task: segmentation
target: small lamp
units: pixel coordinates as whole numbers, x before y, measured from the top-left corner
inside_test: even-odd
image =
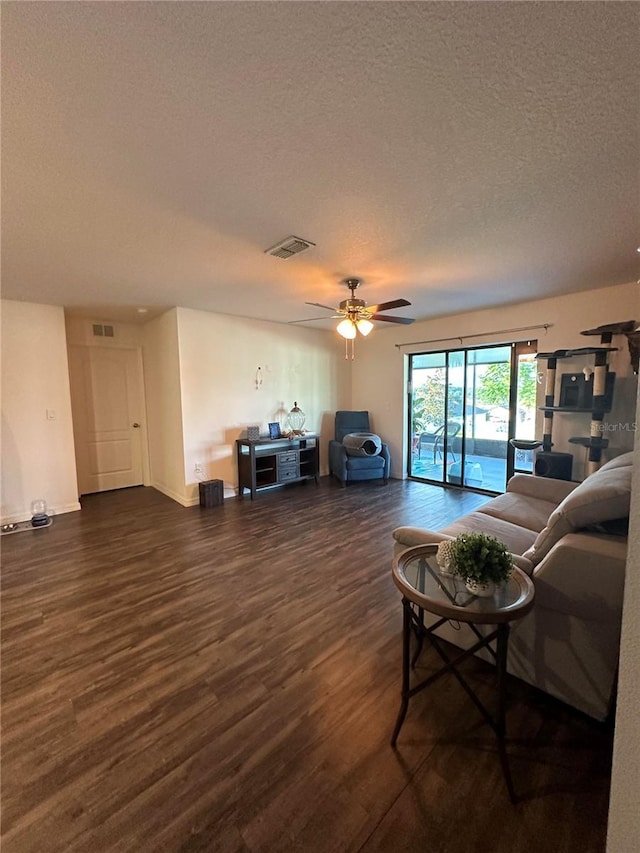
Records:
[[[287,417],[287,429],[294,435],[303,435],[303,429],[306,419],[306,415],[298,406],[297,402],[294,402],[294,406],[289,413]]]

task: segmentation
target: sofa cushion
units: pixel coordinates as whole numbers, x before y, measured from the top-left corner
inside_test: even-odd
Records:
[[[481,532],[493,537],[504,543],[510,552],[519,555],[531,547],[536,538],[536,532],[496,517],[491,516],[482,511],[476,511],[460,518],[440,531],[454,537],[461,533],[476,532]]]
[[[632,466],[634,453],[631,451],[614,458],[603,465],[596,474],[605,471],[612,470],[621,467]]]
[[[595,524],[599,524],[628,516],[630,509],[631,481],[632,466],[622,466],[603,468],[591,475],[563,500],[549,518],[548,523],[538,536],[530,549],[523,554],[535,565],[543,559],[556,542],[566,534]]]
[[[557,503],[536,498],[514,492],[507,492],[497,497],[481,507],[479,511],[515,524],[538,533],[545,527],[551,514],[557,508]]]
[[[506,492],[512,492],[554,503],[554,509],[578,484],[573,482],[528,474],[516,474],[508,480]]]

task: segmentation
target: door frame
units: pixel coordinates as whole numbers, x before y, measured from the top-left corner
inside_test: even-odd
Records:
[[[405,463],[406,476],[417,481],[431,483],[449,488],[463,488],[483,494],[496,495],[495,491],[477,487],[465,486],[464,481],[466,446],[467,382],[468,356],[470,351],[510,347],[509,363],[510,369],[508,410],[509,414],[506,441],[506,484],[515,472],[515,450],[509,440],[516,437],[518,384],[518,357],[522,354],[537,349],[537,342],[530,339],[520,341],[471,346],[412,353],[408,354],[406,390],[407,435]],[[460,453],[461,485],[450,483],[444,474],[441,481],[417,476],[412,472],[413,452],[413,414],[412,410],[413,392],[413,359],[417,356],[441,353],[444,357],[445,380],[444,385],[444,414],[445,424],[448,417],[450,355],[455,352],[463,354],[463,374],[464,378],[462,398],[462,431]],[[447,460],[448,446],[446,428],[443,437],[443,459]]]
[[[142,347],[138,345],[124,344],[114,341],[107,344],[106,340],[102,339],[98,342],[92,343],[67,341],[68,360],[70,364],[72,350],[93,350],[97,348],[117,350],[125,350],[136,353],[135,364],[140,392],[140,403],[144,417],[140,426],[139,433],[143,486],[151,486],[151,478],[148,433],[146,393]],[[78,480],[77,451],[74,430],[74,456],[76,460],[76,483],[78,496],[81,497],[80,485]],[[70,392],[73,398],[73,389],[71,385],[71,372],[69,371]]]

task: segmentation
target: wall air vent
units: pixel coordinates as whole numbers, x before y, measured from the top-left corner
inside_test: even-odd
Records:
[[[265,253],[283,259],[287,259],[308,249],[316,244],[298,237],[291,235],[265,251]]]
[[[114,337],[114,329],[112,325],[100,324],[93,324],[93,335],[95,336]]]

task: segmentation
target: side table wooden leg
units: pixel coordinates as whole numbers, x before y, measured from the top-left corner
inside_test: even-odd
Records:
[[[496,723],[496,731],[500,760],[505,781],[511,803],[516,803],[517,799],[514,788],[509,765],[505,742],[506,732],[506,683],[508,646],[510,627],[505,623],[498,626],[496,646],[498,690],[498,703]]]
[[[402,661],[402,688],[401,692],[402,698],[401,705],[393,732],[390,746],[395,747],[399,733],[405,718],[408,708],[410,684],[410,649],[411,627],[411,604],[407,599],[403,599],[403,638]]]

